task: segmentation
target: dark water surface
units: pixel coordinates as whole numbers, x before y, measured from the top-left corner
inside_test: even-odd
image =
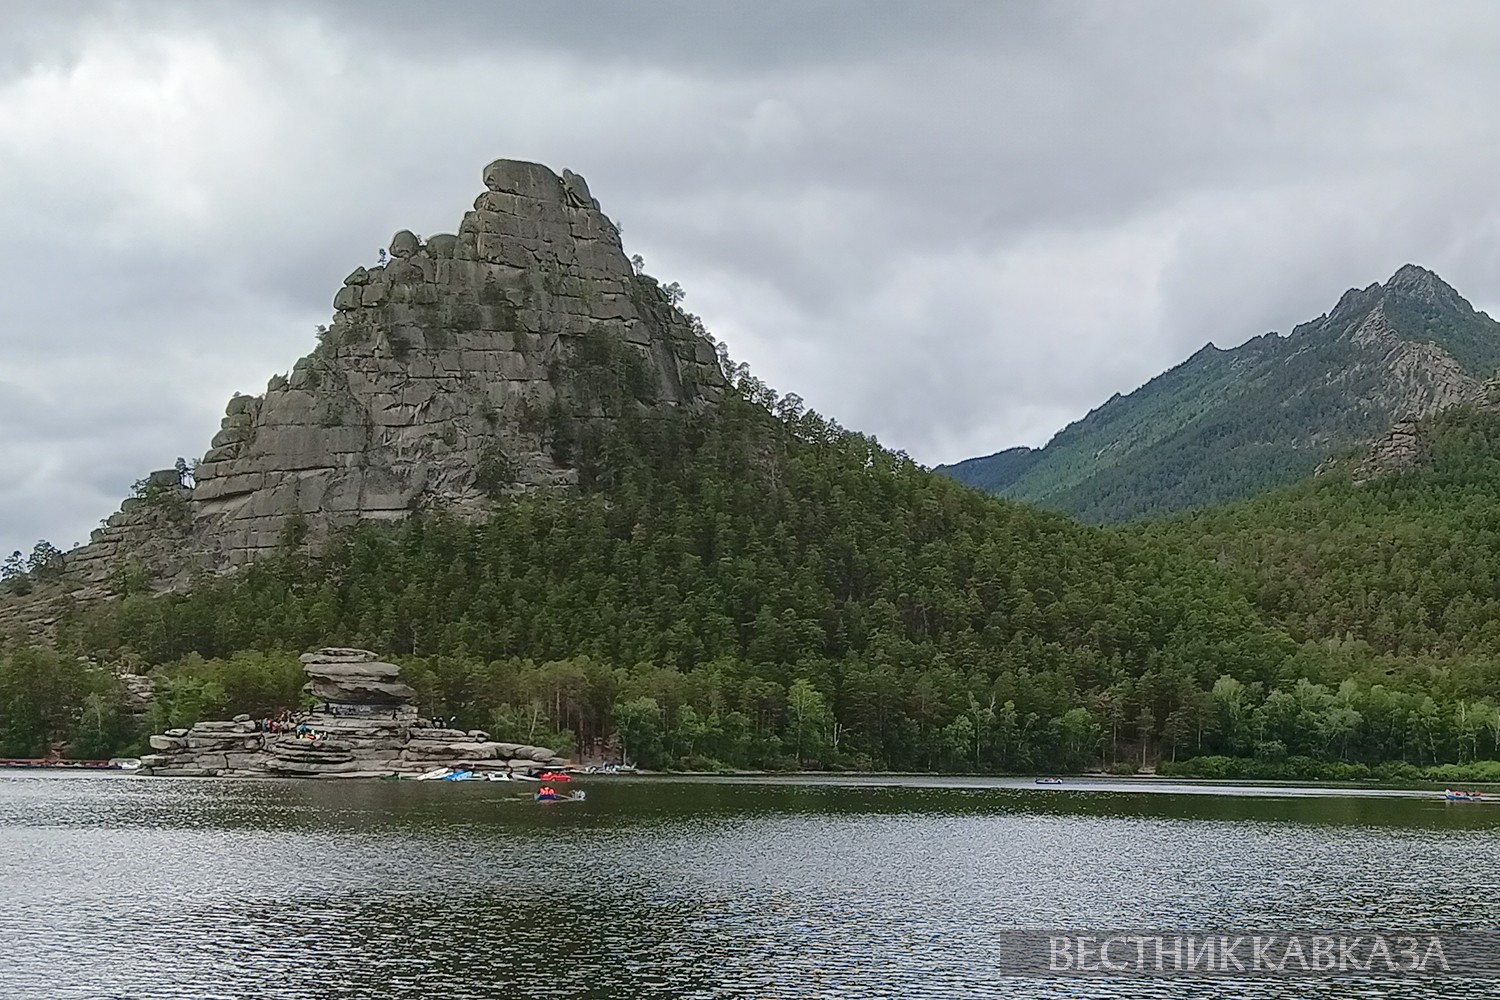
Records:
[[[584,781],[586,803],[541,805],[516,798],[517,786],[495,783],[209,780],[0,772],[0,998],[500,998],[767,997],[1470,997],[1500,994],[1500,985],[1470,980],[1050,980],[1007,978],[996,971],[995,944],[1014,928],[1485,928],[1500,926],[1500,806],[1449,804],[1426,793],[1077,782],[1047,790],[1023,781],[611,779]]]

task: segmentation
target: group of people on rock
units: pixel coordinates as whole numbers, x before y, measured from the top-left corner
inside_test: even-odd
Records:
[[[299,721],[291,710],[285,710],[278,715],[255,721],[256,731],[274,734],[293,734],[298,738],[313,741],[326,739],[328,734],[314,729],[303,721]]]
[[[277,733],[291,732],[298,728],[298,724],[295,720],[291,710],[283,710],[279,715],[256,721],[256,730],[260,732]]]

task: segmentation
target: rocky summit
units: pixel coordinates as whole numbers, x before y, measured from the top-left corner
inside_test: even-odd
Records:
[[[637,273],[623,251],[618,228],[602,213],[581,175],[524,162],[498,159],[483,170],[483,192],[454,232],[421,238],[408,230],[393,235],[385,262],[353,269],[333,298],[333,316],[313,352],[271,380],[264,395],[232,397],[218,434],[194,469],[153,472],[91,538],[67,557],[73,583],[100,589],[115,575],[131,572],[158,589],[171,588],[196,573],[241,565],[289,541],[316,540],[359,519],[400,519],[419,507],[444,507],[462,515],[482,513],[490,500],[507,493],[567,487],[578,479],[571,447],[582,429],[625,413],[647,418],[715,403],[725,383],[714,345],[653,279]]]

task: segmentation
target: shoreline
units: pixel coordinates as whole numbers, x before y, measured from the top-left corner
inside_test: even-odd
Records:
[[[590,782],[672,784],[775,785],[835,788],[894,788],[1051,793],[1152,794],[1290,798],[1313,797],[1432,798],[1446,790],[1441,782],[1386,783],[1371,781],[1349,782],[1247,779],[1189,779],[1145,775],[1123,776],[1097,774],[1065,777],[1061,784],[1038,784],[1035,779],[1052,775],[1003,775],[939,774],[920,772],[772,772],[747,770],[730,772],[644,771],[623,774],[571,772],[574,780]],[[13,765],[0,763],[0,775],[8,773],[125,776],[180,781],[182,776],[152,775],[126,768],[58,765]],[[368,780],[413,779],[410,773],[391,771],[360,771],[319,775],[317,779]],[[299,776],[267,774],[224,774],[207,777],[213,780],[305,780]],[[1463,787],[1500,790],[1496,783],[1465,782]],[[1494,800],[1463,803],[1469,805],[1500,804],[1500,793]]]

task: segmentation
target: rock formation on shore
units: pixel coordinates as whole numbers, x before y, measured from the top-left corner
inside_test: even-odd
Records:
[[[67,556],[67,577],[99,593],[124,572],[159,590],[182,584],[194,573],[241,565],[288,542],[315,540],[359,519],[399,519],[421,506],[441,506],[463,515],[483,513],[492,497],[576,482],[572,446],[583,425],[616,418],[623,408],[643,418],[714,404],[725,383],[714,346],[652,278],[637,274],[622,249],[618,230],[600,210],[581,176],[531,163],[498,159],[482,173],[485,189],[453,235],[394,234],[385,263],[354,269],[333,299],[335,314],[315,351],[270,381],[264,396],[231,398],[220,431],[190,477],[177,469],[152,473],[90,541]]]
[[[318,709],[273,732],[244,714],[232,721],[207,721],[150,737],[154,753],[142,759],[142,773],[164,776],[221,776],[362,777],[421,773],[443,766],[479,770],[503,770],[529,774],[568,764],[550,748],[494,741],[485,732],[448,729],[420,717],[412,701],[415,693],[399,679],[399,667],[379,661],[372,651],[330,647],[302,657],[310,691],[320,702]]]

